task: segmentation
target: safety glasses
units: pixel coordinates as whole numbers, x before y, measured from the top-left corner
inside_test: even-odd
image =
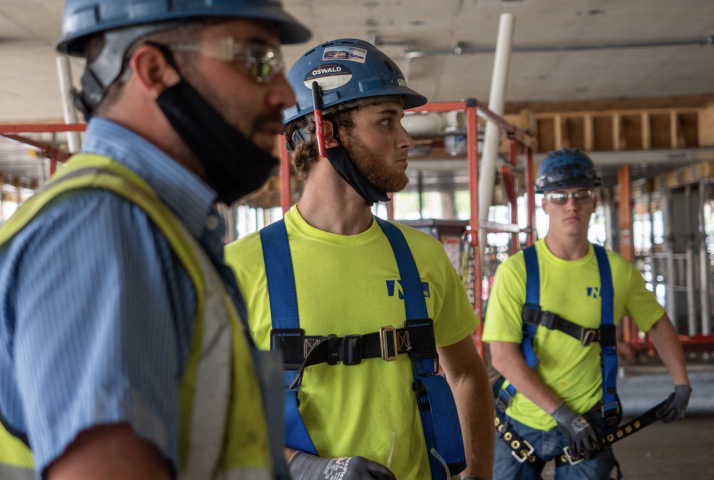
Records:
[[[591,190],[584,190],[570,193],[557,191],[544,193],[547,201],[557,205],[563,205],[567,204],[570,198],[574,199],[575,203],[582,205],[587,204],[592,201],[595,193]]]
[[[220,59],[237,65],[258,83],[268,83],[278,74],[285,73],[285,65],[281,49],[265,44],[249,42],[242,43],[234,41],[230,36],[219,40],[209,41],[196,44],[170,45],[171,50],[179,52],[197,52],[210,57]]]

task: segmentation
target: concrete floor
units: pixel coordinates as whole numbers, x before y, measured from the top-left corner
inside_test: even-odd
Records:
[[[714,479],[714,415],[701,415],[691,414],[682,421],[666,425],[660,422],[656,422],[643,431],[618,443],[614,447],[616,457],[619,461],[626,480],[709,480]],[[542,478],[549,480],[553,478],[554,466],[552,463],[545,466]]]

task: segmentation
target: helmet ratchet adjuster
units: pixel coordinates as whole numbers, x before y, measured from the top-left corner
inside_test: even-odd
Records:
[[[326,158],[326,154],[324,130],[323,122],[322,105],[321,89],[318,83],[316,81],[312,83],[312,93],[314,109],[315,132],[318,144],[318,149],[320,157]]]

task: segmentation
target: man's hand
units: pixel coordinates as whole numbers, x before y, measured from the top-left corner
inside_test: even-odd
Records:
[[[591,450],[600,450],[601,444],[599,437],[592,426],[583,416],[576,413],[572,410],[563,402],[551,414],[558,424],[560,430],[569,442],[569,453],[572,458],[577,458],[582,450],[587,460],[591,455]]]
[[[677,420],[683,420],[687,406],[688,405],[692,389],[689,385],[682,384],[680,385],[675,385],[675,391],[670,395],[661,409],[657,411],[656,416],[667,424]]]
[[[394,474],[386,467],[362,457],[321,458],[298,450],[292,457],[288,463],[289,472],[293,480],[396,480]]]

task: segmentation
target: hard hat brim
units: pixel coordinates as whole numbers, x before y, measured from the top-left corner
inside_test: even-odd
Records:
[[[412,89],[405,86],[399,86],[395,87],[389,87],[377,90],[372,94],[363,94],[353,100],[342,100],[332,103],[325,103],[322,110],[329,115],[331,108],[346,104],[350,105],[354,102],[354,106],[348,106],[347,109],[352,108],[356,108],[358,100],[379,96],[402,96],[404,100],[403,110],[407,110],[425,105],[428,101],[426,97],[420,94]],[[313,105],[301,111],[298,116],[296,106],[283,110],[283,123],[287,124],[306,115],[312,114],[314,110]]]
[[[596,188],[602,185],[599,179],[594,180],[590,179],[583,179],[580,181],[576,180],[574,181],[570,180],[570,181],[565,180],[560,182],[551,183],[546,187],[536,189],[534,193],[545,193],[549,191],[556,190],[571,188],[590,187]]]
[[[239,15],[234,9],[224,8],[215,8],[208,12],[199,9],[194,13],[184,10],[173,11],[168,13],[164,12],[160,16],[152,17],[148,16],[140,21],[127,17],[123,17],[113,21],[101,23],[101,29],[96,25],[89,25],[63,37],[55,45],[55,49],[60,53],[73,56],[84,56],[85,43],[88,37],[97,33],[119,28],[136,26],[142,24],[155,23],[167,21],[185,20],[189,22],[192,18],[203,17],[213,17],[242,18],[271,21],[275,22],[278,36],[282,44],[297,44],[307,42],[312,36],[311,31],[292,16],[283,10],[281,5],[269,6],[242,7]]]

